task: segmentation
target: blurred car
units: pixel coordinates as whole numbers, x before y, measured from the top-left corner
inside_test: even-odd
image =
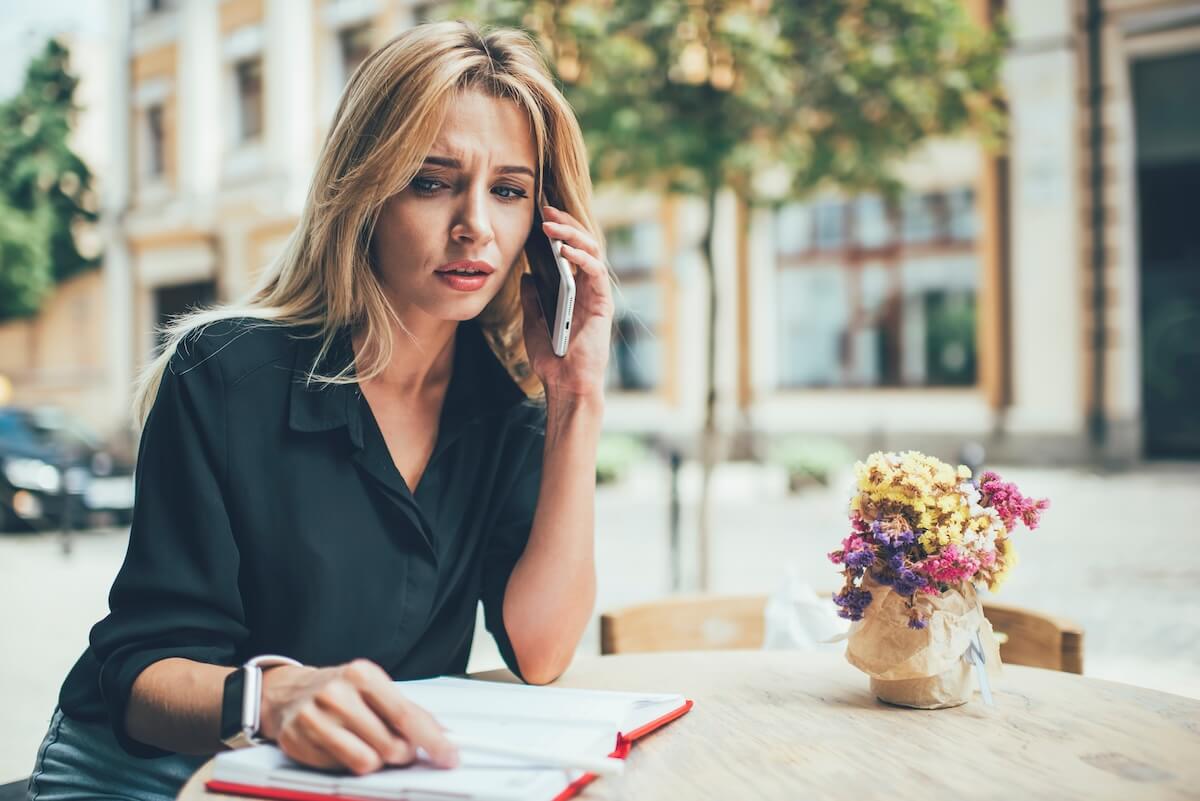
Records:
[[[66,518],[75,527],[89,524],[102,513],[115,518],[118,524],[127,524],[131,520],[134,494],[133,465],[112,455],[85,425],[60,410],[42,407],[38,408],[0,407],[0,532],[30,528],[37,529],[61,526]]]

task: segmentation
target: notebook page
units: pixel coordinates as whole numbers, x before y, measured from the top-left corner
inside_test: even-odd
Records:
[[[219,753],[214,764],[213,780],[253,786],[266,786],[312,793],[374,799],[483,799],[499,801],[518,799],[551,799],[583,773],[461,749],[459,769],[440,770],[422,761],[406,767],[387,769],[361,777],[311,769],[290,761],[275,745]],[[518,743],[547,752],[603,756],[613,748],[609,728],[574,724],[548,728],[544,723],[512,721],[463,721],[448,717],[443,722],[467,735],[507,743]]]
[[[614,737],[618,731],[626,731],[632,722],[641,726],[684,704],[683,696],[667,694],[628,693],[612,691],[532,686],[442,677],[421,681],[395,682],[407,698],[431,712],[435,717],[520,719],[560,722],[595,722],[609,726]]]

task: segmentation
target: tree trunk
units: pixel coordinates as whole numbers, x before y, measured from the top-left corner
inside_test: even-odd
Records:
[[[707,324],[704,421],[700,444],[701,474],[699,505],[697,512],[699,585],[702,592],[711,591],[711,550],[710,491],[712,474],[716,462],[718,442],[716,419],[716,400],[717,396],[715,368],[716,352],[717,292],[714,256],[712,251],[716,207],[719,184],[715,181],[709,185],[706,196],[707,216],[702,243],[702,260],[707,274],[708,316]]]

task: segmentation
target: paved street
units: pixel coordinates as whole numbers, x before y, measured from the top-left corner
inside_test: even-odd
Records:
[[[1085,668],[1088,675],[1200,697],[1200,550],[1193,548],[1193,511],[1200,501],[1200,466],[1163,465],[1107,477],[1079,471],[1028,469],[1000,471],[1030,494],[1051,496],[1054,504],[1039,532],[1018,534],[1019,566],[997,599],[1074,619],[1085,627]],[[57,535],[0,537],[0,705],[4,711],[0,737],[0,784],[28,773],[63,676],[84,646],[90,626],[104,613],[108,586],[124,554],[125,531],[99,530],[77,535],[71,555],[63,556]],[[715,510],[714,591],[733,593],[768,593],[780,583],[786,565],[794,565],[800,577],[816,588],[834,588],[838,579],[824,556],[843,536],[847,486],[787,496],[782,475],[760,467],[729,465],[717,477]],[[660,596],[670,591],[667,534],[668,475],[656,464],[647,464],[617,486],[601,488],[598,503],[599,610]],[[478,638],[471,669],[499,666],[495,647],[485,635]],[[684,532],[693,528],[687,501],[697,485],[695,472],[684,470]],[[598,651],[597,627],[593,624],[580,650],[591,653]],[[687,563],[685,576],[694,575],[694,565]]]

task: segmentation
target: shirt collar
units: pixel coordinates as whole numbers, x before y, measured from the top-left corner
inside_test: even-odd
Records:
[[[526,400],[527,396],[493,352],[476,320],[460,322],[457,329],[453,371],[444,404],[442,422],[453,430],[475,419],[507,410]],[[309,335],[301,340],[294,361],[289,403],[289,425],[293,430],[307,432],[327,431],[347,425],[357,446],[362,443],[362,425],[357,405],[361,397],[357,383],[331,385],[306,379],[320,348],[320,337]],[[353,352],[349,328],[338,331],[316,371],[320,375],[334,375],[352,362]]]

